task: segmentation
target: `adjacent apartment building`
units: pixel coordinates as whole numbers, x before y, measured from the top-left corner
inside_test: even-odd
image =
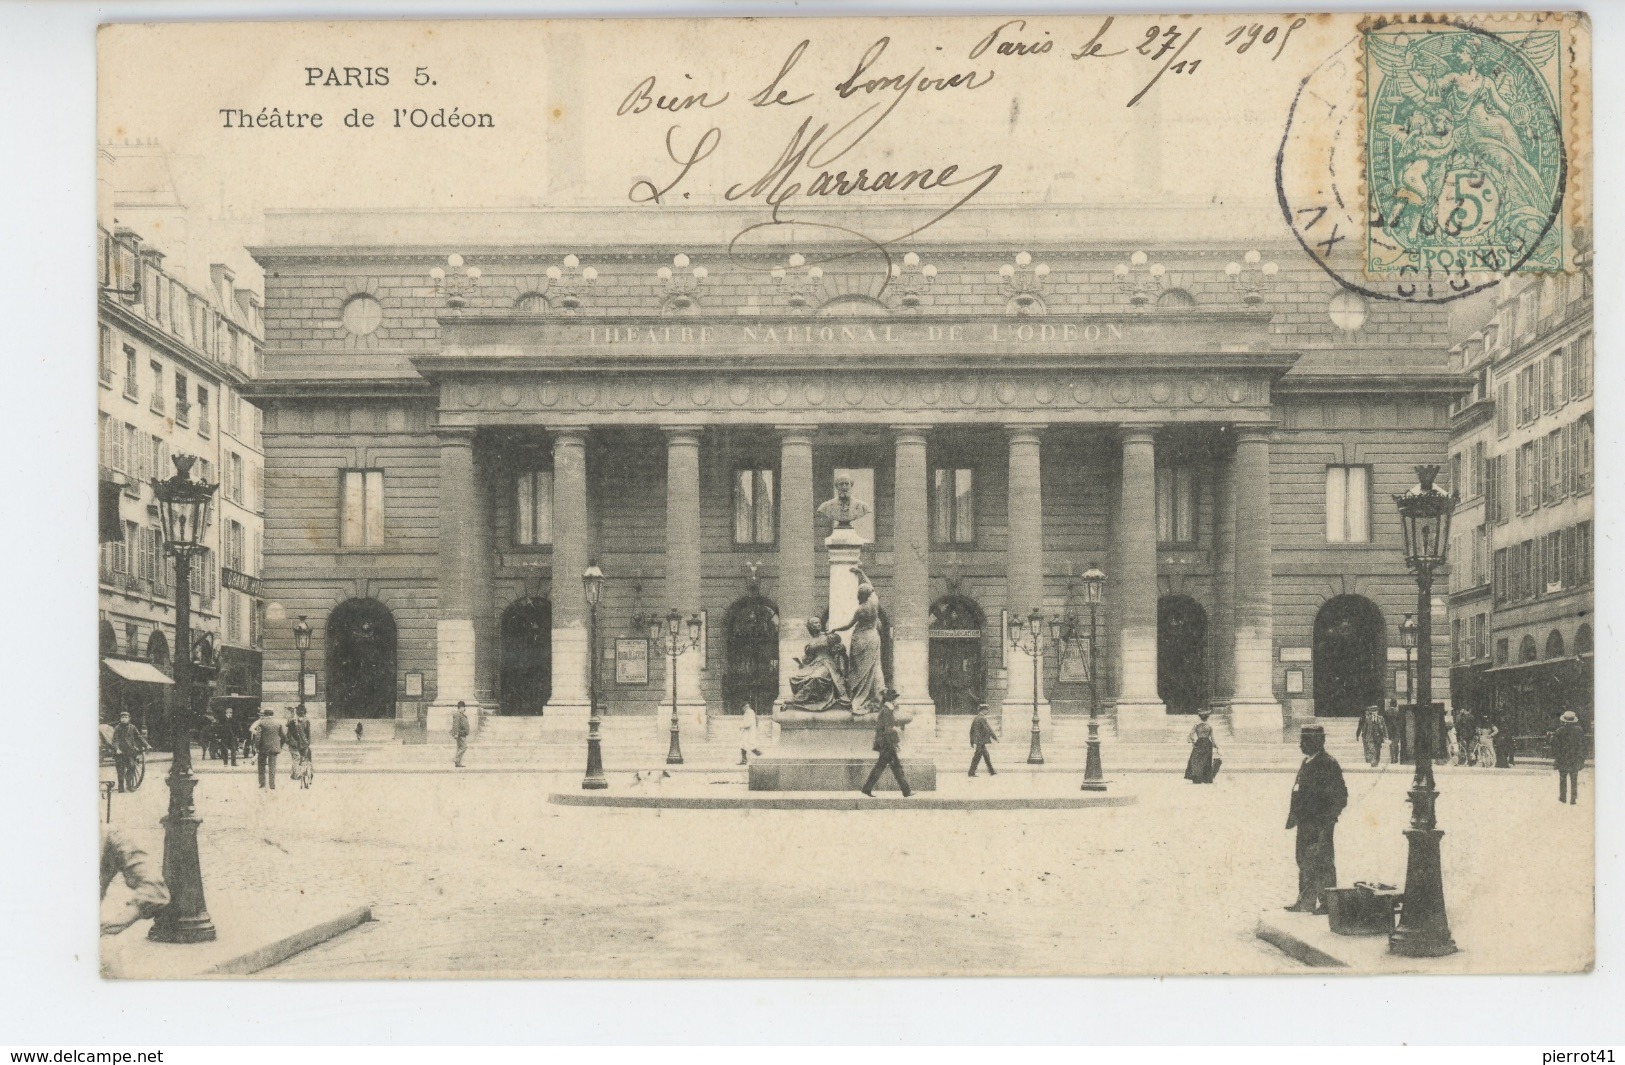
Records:
[[[1593,290],[1589,266],[1578,274],[1519,277],[1502,285],[1493,320],[1453,349],[1457,365],[1472,377],[1472,389],[1452,408],[1451,477],[1463,496],[1453,531],[1450,619],[1453,703],[1491,718],[1536,748],[1564,710],[1575,710],[1590,731],[1593,700]]]
[[[167,733],[161,719],[173,702],[171,656],[175,642],[173,561],[164,551],[151,479],[172,475],[171,454],[188,453],[200,459],[193,474],[220,485],[206,553],[194,563],[192,590],[193,656],[199,683],[193,699],[200,702],[218,694],[259,695],[263,603],[259,588],[263,519],[263,455],[260,411],[244,401],[241,389],[260,368],[262,340],[260,297],[238,285],[227,267],[213,266],[207,285],[188,285],[166,268],[163,251],[117,223],[98,230],[98,461],[102,503],[99,572],[99,638],[102,721],[128,710],[156,743]]]

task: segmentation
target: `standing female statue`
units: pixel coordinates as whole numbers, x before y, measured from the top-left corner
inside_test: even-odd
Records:
[[[862,715],[878,712],[887,687],[882,661],[882,643],[879,630],[880,603],[872,585],[860,566],[850,570],[859,580],[857,594],[858,604],[851,619],[845,624],[831,630],[832,635],[851,629],[846,680],[853,714]]]

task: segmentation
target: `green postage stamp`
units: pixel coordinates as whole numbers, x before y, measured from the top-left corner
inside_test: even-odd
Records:
[[[1574,169],[1567,150],[1564,35],[1558,26],[1492,30],[1452,23],[1403,23],[1366,30],[1364,39],[1366,185],[1368,209],[1366,271],[1369,277],[1394,280],[1565,270],[1570,233],[1568,202]]]

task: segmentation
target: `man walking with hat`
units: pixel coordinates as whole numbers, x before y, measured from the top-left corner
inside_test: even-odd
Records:
[[[1334,834],[1336,822],[1347,803],[1347,791],[1340,765],[1325,749],[1325,729],[1316,723],[1301,728],[1300,749],[1305,756],[1294,783],[1286,829],[1297,828],[1296,859],[1299,869],[1299,891],[1297,900],[1284,908],[1289,911],[1322,914],[1327,913],[1325,892],[1336,885]]]
[[[1560,777],[1560,803],[1576,804],[1578,797],[1578,774],[1585,761],[1585,742],[1584,731],[1575,712],[1566,710],[1560,717],[1560,724],[1551,737],[1554,765]]]
[[[250,736],[256,750],[260,789],[276,789],[276,763],[286,738],[286,728],[282,721],[275,717],[271,707],[265,705],[261,710],[261,717],[250,727]]]

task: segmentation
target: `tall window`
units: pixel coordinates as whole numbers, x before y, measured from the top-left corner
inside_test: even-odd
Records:
[[[941,544],[959,544],[972,543],[975,539],[974,474],[970,468],[939,468],[934,470],[932,480],[933,499],[932,537],[934,542]]]
[[[227,468],[227,494],[231,501],[239,504],[243,503],[244,487],[244,468],[242,456],[235,452],[229,452]]]
[[[1470,623],[1470,646],[1469,653],[1472,658],[1479,659],[1486,657],[1488,652],[1486,633],[1487,616],[1480,612],[1472,617]]]
[[[99,327],[98,374],[100,383],[110,387],[113,381],[114,372],[113,361],[113,340],[111,330],[104,325]]]
[[[1488,459],[1486,463],[1484,488],[1485,500],[1485,519],[1487,523],[1498,524],[1504,520],[1504,501],[1503,497],[1504,487],[1504,456],[1497,455]]]
[[[226,630],[226,640],[234,645],[243,643],[242,635],[243,621],[241,605],[241,596],[233,591],[227,591],[225,595]]]
[[[383,545],[383,470],[351,469],[342,472],[340,528],[340,546],[345,547],[370,547]]]
[[[174,376],[174,383],[175,404],[174,419],[177,425],[185,426],[189,424],[191,407],[190,398],[190,383],[187,375],[177,371]]]
[[[148,450],[142,435],[134,425],[126,423],[123,427],[125,440],[124,451],[126,464],[123,469],[130,475],[124,487],[125,493],[133,497],[139,496],[146,472]]]
[[[1157,530],[1159,543],[1191,543],[1195,541],[1196,515],[1196,483],[1192,467],[1183,465],[1157,467],[1155,473]]]
[[[1556,592],[1563,588],[1563,539],[1561,529],[1550,533],[1542,538],[1541,555],[1541,582],[1543,592]]]
[[[550,545],[552,541],[552,520],[553,474],[545,469],[521,473],[516,479],[514,540],[517,545],[526,546]]]
[[[1495,414],[1496,430],[1498,437],[1505,437],[1510,433],[1512,412],[1512,387],[1510,383],[1501,383],[1496,390],[1496,407]]]
[[[1575,557],[1576,583],[1580,584],[1589,583],[1593,580],[1593,530],[1591,521],[1585,521],[1576,525],[1573,548]]]
[[[123,394],[130,399],[139,399],[139,381],[137,365],[138,361],[136,349],[130,345],[124,345],[122,349],[124,358],[124,369]]]
[[[1477,496],[1482,495],[1486,489],[1487,459],[1486,445],[1484,441],[1478,441],[1473,445],[1470,469],[1470,496]]]
[[[1560,348],[1551,353],[1544,362],[1546,379],[1544,391],[1548,409],[1557,409],[1564,405],[1568,398],[1567,385],[1565,379],[1564,351]]]
[[[153,359],[149,364],[152,381],[150,408],[153,412],[161,414],[165,412],[167,400],[164,379],[164,372],[163,363]]]
[[[197,411],[198,419],[197,424],[199,435],[207,437],[211,432],[210,405],[210,395],[207,389],[200,385],[197,390]]]
[[[228,568],[241,572],[247,572],[248,568],[245,563],[245,553],[246,539],[244,525],[234,520],[228,519],[226,523],[226,534],[224,548],[224,565]]]
[[[775,471],[769,468],[735,470],[733,488],[734,544],[771,544],[775,542],[776,497],[775,488]]]
[[[1570,394],[1574,399],[1590,394],[1592,385],[1593,351],[1593,337],[1588,332],[1575,343],[1573,350],[1573,360],[1569,375]]]
[[[1328,466],[1326,478],[1326,536],[1329,543],[1370,543],[1369,469],[1364,466]]]
[[[1586,494],[1592,490],[1593,462],[1593,426],[1592,417],[1589,413],[1576,422],[1571,429],[1574,444],[1573,465],[1574,471],[1573,478],[1575,494]]]

